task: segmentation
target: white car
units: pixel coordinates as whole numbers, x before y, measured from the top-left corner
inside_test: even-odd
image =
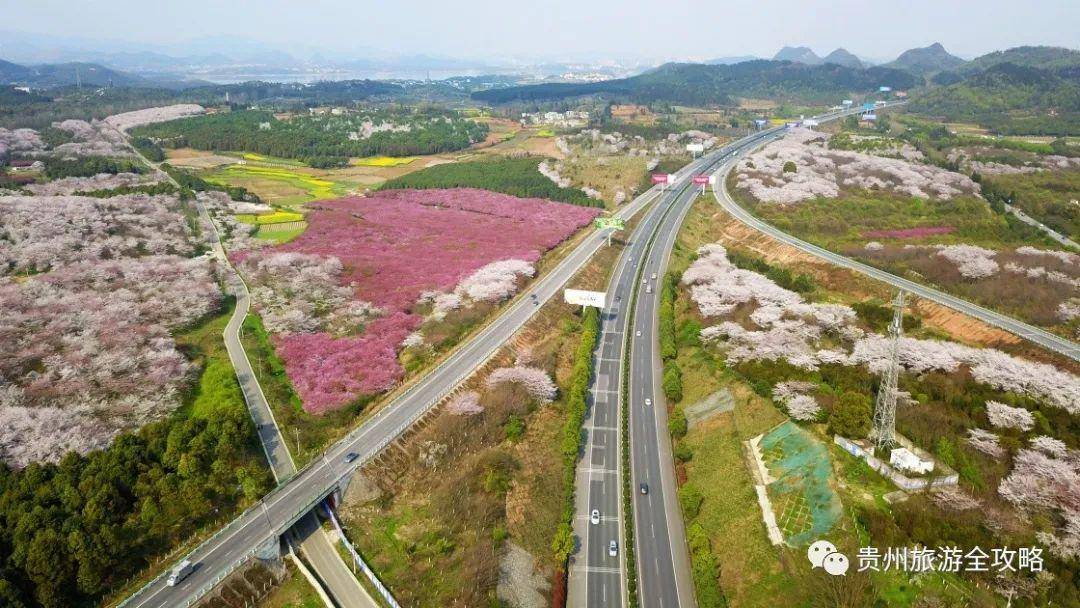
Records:
[[[618,553],[618,548],[617,541],[611,540],[609,544],[608,553],[609,557],[616,557]]]
[[[640,330],[637,330],[635,335],[638,337],[640,337],[642,335]]]
[[[591,511],[590,520],[591,524],[595,525],[599,524],[601,519],[600,517],[600,513],[598,509],[594,509]]]
[[[657,278],[657,273],[652,273],[651,275],[651,279],[654,280],[658,279]]]
[[[651,406],[652,404],[651,398],[646,398],[644,402],[646,406]]]

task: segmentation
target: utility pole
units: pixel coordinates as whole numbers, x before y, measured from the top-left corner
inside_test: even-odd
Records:
[[[875,443],[875,451],[879,458],[883,458],[885,451],[890,449],[896,444],[895,437],[895,416],[897,396],[897,384],[899,372],[899,344],[903,329],[903,312],[905,292],[900,289],[893,303],[894,307],[894,315],[889,330],[891,340],[889,352],[890,359],[877,395],[875,406],[873,422],[873,432]]]

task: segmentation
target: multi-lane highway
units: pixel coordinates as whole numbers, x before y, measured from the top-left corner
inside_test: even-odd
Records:
[[[688,190],[692,175],[709,171],[733,150],[729,146],[698,159],[679,171],[675,182],[658,195],[656,204],[647,211],[634,231],[611,276],[606,294],[606,305],[601,318],[601,332],[594,356],[594,373],[589,405],[584,425],[585,445],[577,470],[575,501],[576,516],[574,530],[580,545],[570,559],[569,584],[569,603],[574,606],[619,606],[625,603],[623,518],[621,492],[620,448],[622,439],[620,432],[621,380],[630,319],[629,308],[635,289],[640,286],[641,267],[654,236],[665,228],[673,239],[669,218],[671,209],[683,209],[696,191]],[[599,511],[599,523],[591,523],[593,510]],[[617,542],[616,556],[610,554],[611,541]],[[667,495],[674,497],[674,489]]]
[[[678,502],[671,443],[667,428],[666,400],[662,390],[662,363],[659,353],[657,314],[662,280],[682,222],[698,195],[696,188],[682,182],[676,190],[673,200],[654,229],[653,240],[644,253],[634,285],[638,291],[631,318],[629,360],[622,363],[629,366],[628,383],[632,490],[636,493],[632,498],[639,597],[641,605],[647,607],[690,607],[696,604],[680,506]],[[783,129],[769,129],[736,141],[722,149],[704,172],[716,174],[718,184],[739,155],[783,134]],[[836,119],[860,110],[829,112],[816,118],[820,122]],[[640,491],[642,485],[648,488],[647,494]]]
[[[638,224],[610,279],[601,324],[601,334],[594,355],[594,371],[590,403],[585,422],[585,448],[577,469],[575,533],[580,545],[570,561],[570,606],[620,606],[625,602],[623,517],[635,515],[622,513],[620,457],[620,412],[623,388],[620,384],[629,340],[631,303],[637,301],[636,319],[652,317],[655,305],[651,298],[634,299],[635,291],[646,294],[642,277],[655,287],[652,276],[667,257],[650,258],[650,251],[669,251],[682,218],[698,191],[690,187],[691,176],[711,171],[735,150],[758,141],[768,133],[762,131],[712,153],[684,167]],[[636,539],[645,533],[648,546],[637,543],[637,551],[644,551],[653,572],[643,573],[642,593],[668,595],[663,605],[678,605],[680,599],[692,601],[692,590],[678,509],[673,480],[664,481],[659,467],[670,460],[670,443],[666,434],[666,416],[656,420],[631,413],[635,484],[656,482],[653,490],[639,498],[647,504],[644,522],[640,514],[635,517]],[[643,404],[647,394],[654,403],[652,370],[642,382],[634,381],[643,371],[631,375],[631,406]],[[666,571],[677,584],[667,586],[655,566],[661,562],[672,564]],[[649,361],[650,355],[641,355],[642,340],[634,341],[633,361]],[[661,459],[644,458],[652,449],[646,446],[656,446]],[[599,523],[591,523],[593,510],[599,511]],[[610,554],[610,542],[617,541],[616,556]],[[639,559],[638,569],[645,567]]]
[[[577,272],[607,239],[602,233],[591,233],[552,270],[533,283],[489,324],[464,343],[433,370],[406,389],[363,424],[281,485],[185,557],[197,565],[194,572],[177,587],[166,586],[164,575],[158,577],[128,599],[124,605],[140,608],[155,606],[187,606],[194,602],[226,575],[252,556],[256,548],[271,543],[337,487],[338,482],[385,447],[486,361],[549,299],[559,293],[565,282]],[[643,208],[657,193],[651,189],[618,211],[617,217],[629,218]],[[354,462],[348,463],[343,458],[352,451],[360,455]]]
[[[250,308],[250,294],[240,274],[231,264],[223,247],[218,228],[202,202],[196,199],[196,207],[203,225],[210,230],[205,236],[224,271],[226,291],[236,298],[234,311],[223,333],[223,339],[244,398],[272,472],[278,484],[296,473],[296,467],[240,339],[241,328]],[[316,515],[312,513],[299,521],[291,532],[296,543],[333,601],[341,608],[375,608],[377,604],[348,568],[319,523]],[[160,163],[154,163],[129,143],[132,152],[146,164],[160,171]],[[178,183],[170,176],[169,181],[179,188]]]

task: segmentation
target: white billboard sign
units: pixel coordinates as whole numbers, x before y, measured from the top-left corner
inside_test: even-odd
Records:
[[[603,310],[605,304],[606,296],[605,292],[601,292],[571,289],[564,289],[564,300],[570,304],[586,306],[593,306]]]
[[[692,153],[699,154],[704,151],[704,145],[701,143],[690,143],[686,145],[686,150]]]

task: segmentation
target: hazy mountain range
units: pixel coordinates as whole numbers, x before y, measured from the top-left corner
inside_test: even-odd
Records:
[[[498,75],[515,79],[522,84],[568,81],[584,84],[600,81],[620,81],[655,70],[657,66],[637,59],[621,63],[617,61],[553,61],[532,63],[503,58],[481,61],[429,55],[387,55],[362,46],[331,56],[312,46],[298,45],[285,52],[266,43],[228,37],[204,37],[179,45],[149,46],[126,42],[79,39],[0,31],[0,83],[46,88],[75,84],[94,86],[127,86],[180,88],[202,84],[246,81],[297,82],[367,79],[441,79],[453,76]],[[1074,65],[1078,51],[1052,47],[1024,47],[991,53],[968,62],[949,53],[939,42],[902,52],[896,59],[879,65],[917,76],[916,85],[927,79],[944,86],[958,81],[961,77],[1006,62],[1028,67],[1047,68]],[[839,47],[822,57],[806,46],[785,46],[772,57],[773,61],[820,67],[837,66],[851,70],[856,76],[844,77],[853,82],[876,63]],[[754,55],[717,57],[700,63],[713,66],[734,66],[762,60]],[[802,72],[783,72],[787,78],[804,78]],[[825,81],[837,77],[833,72],[822,71]],[[782,72],[769,68],[773,77]]]

